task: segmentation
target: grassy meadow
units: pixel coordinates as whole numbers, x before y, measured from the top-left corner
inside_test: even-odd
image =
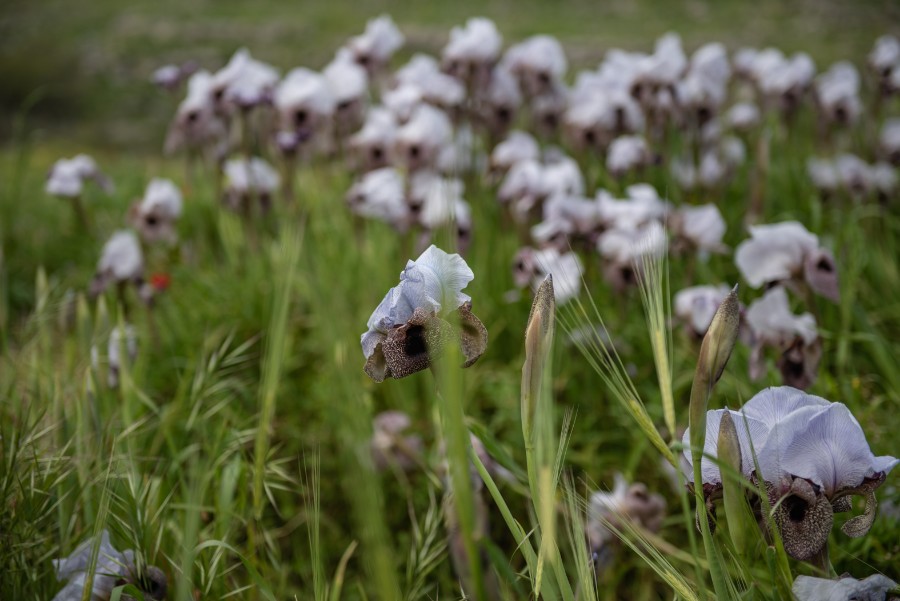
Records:
[[[571,72],[597,64],[609,48],[650,51],[659,34],[678,31],[688,52],[708,41],[810,52],[820,70],[845,57],[861,68],[876,36],[900,32],[900,6],[890,2],[574,1],[559,4],[534,0],[444,3],[157,1],[71,3],[15,0],[0,9],[0,440],[0,599],[49,600],[59,589],[52,562],[108,527],[118,549],[135,549],[168,576],[170,599],[456,599],[462,596],[446,546],[442,444],[453,457],[464,424],[517,480],[496,483],[505,510],[485,491],[490,523],[482,548],[504,599],[534,599],[535,577],[528,551],[540,550],[551,585],[542,598],[592,598],[573,517],[562,509],[598,489],[610,490],[617,472],[665,496],[669,513],[654,543],[618,548],[613,566],[596,582],[597,599],[668,599],[711,591],[706,557],[687,500],[669,481],[661,455],[607,380],[572,340],[572,330],[603,324],[647,413],[667,444],[682,439],[665,427],[663,392],[640,289],[617,293],[601,278],[599,257],[585,255],[583,309],[560,307],[540,416],[553,426],[545,440],[556,442],[564,423],[570,424],[559,490],[535,492],[523,442],[520,397],[532,292],[525,290],[511,301],[513,257],[523,242],[479,173],[464,175],[474,226],[466,259],[476,278],[465,290],[489,333],[488,350],[475,365],[439,382],[430,371],[376,385],[364,374],[359,342],[369,316],[415,252],[415,234],[399,235],[385,223],[355,221],[343,202],[354,176],[340,161],[321,158],[298,168],[295,201],[246,220],[221,206],[216,173],[201,168],[187,178],[181,158],[161,155],[166,128],[180,98],[153,88],[147,79],[158,65],[192,59],[214,71],[241,45],[284,72],[298,65],[320,68],[371,16],[390,12],[408,39],[396,65],[417,50],[438,54],[450,27],[478,14],[494,19],[508,44],[538,32],[558,36],[568,52]],[[716,195],[683,192],[663,167],[616,182],[598,162],[586,159],[588,190],[605,187],[618,197],[630,183],[647,181],[675,205],[716,202],[729,225],[724,240],[732,249],[747,237],[743,219],[753,186],[765,190],[764,223],[797,219],[834,251],[840,277],[841,303],[816,298],[794,307],[815,314],[823,344],[822,364],[811,393],[846,404],[860,422],[875,455],[896,454],[900,401],[900,199],[856,204],[846,197],[823,202],[806,174],[806,158],[825,152],[815,136],[815,113],[806,105],[790,133],[770,118],[770,168],[761,182],[746,167]],[[176,251],[147,250],[147,273],[167,273],[171,284],[148,311],[130,291],[124,306],[113,290],[92,301],[86,293],[103,246],[152,177],[169,177],[180,185],[185,199]],[[830,558],[836,573],[900,575],[900,518],[880,514],[868,536],[853,540],[834,530]],[[425,443],[424,468],[409,474],[373,471],[369,451],[373,415],[390,408],[405,411]],[[43,192],[46,173],[56,159],[82,152],[90,153],[117,187],[112,195],[87,187],[88,228],[82,228],[64,202]],[[763,294],[745,285],[729,253],[703,260],[671,256],[649,294],[661,312],[676,291],[693,284],[738,284],[744,305]],[[740,561],[721,529],[716,535],[729,578],[750,599],[784,599],[779,561],[763,544],[750,561]],[[662,330],[678,429],[688,426],[688,406],[700,344],[677,325]],[[763,381],[748,379],[749,348],[738,343],[709,407],[736,406],[781,379],[771,356]],[[134,325],[139,346],[134,362],[123,361],[118,388],[107,386],[109,333],[125,321]],[[871,156],[877,129],[864,121],[835,140],[835,147]],[[878,493],[879,502],[900,505],[900,483],[893,473]],[[555,538],[562,559],[544,558],[540,541]],[[509,515],[532,537],[526,546],[510,526]],[[556,569],[567,573],[576,594],[568,597]],[[790,560],[790,574],[812,573],[810,566]],[[441,232],[435,243],[452,253],[449,233]],[[884,112],[900,115],[897,98]]]

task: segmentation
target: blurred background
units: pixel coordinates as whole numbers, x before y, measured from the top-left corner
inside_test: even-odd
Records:
[[[549,33],[561,38],[570,60],[570,71],[596,65],[609,47],[650,51],[656,38],[671,29],[681,34],[687,52],[708,41],[722,41],[731,51],[743,45],[775,45],[787,52],[808,51],[821,68],[844,57],[861,63],[877,36],[900,31],[900,2],[889,0],[772,0],[703,2],[699,0],[569,0],[563,3],[537,0],[457,0],[450,2],[339,0],[321,1],[133,0],[126,3],[115,0],[4,0],[0,7],[0,135],[8,145],[16,121],[26,114],[33,143],[50,137],[61,148],[104,150],[156,154],[161,150],[165,129],[179,98],[167,96],[154,88],[148,79],[156,67],[193,59],[211,71],[220,68],[239,46],[247,46],[256,57],[285,71],[298,66],[322,68],[346,39],[362,31],[368,18],[389,12],[408,38],[397,64],[416,51],[438,52],[447,40],[449,28],[479,14],[495,20],[507,43],[538,33]]]

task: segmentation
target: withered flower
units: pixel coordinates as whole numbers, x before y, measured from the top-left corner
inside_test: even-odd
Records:
[[[367,360],[364,369],[373,380],[381,383],[386,377],[402,378],[429,367],[449,343],[458,342],[464,361],[463,367],[468,367],[475,363],[487,347],[487,329],[471,311],[471,298],[461,292],[474,278],[473,272],[458,254],[448,254],[432,245],[415,261],[409,261],[400,276],[400,284],[389,291],[367,322],[368,330],[361,337],[362,350]]]

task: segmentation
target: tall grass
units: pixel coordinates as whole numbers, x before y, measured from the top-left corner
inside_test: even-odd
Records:
[[[502,300],[513,285],[508,267],[519,241],[505,227],[492,190],[474,176],[466,183],[476,228],[467,259],[477,277],[467,290],[490,333],[488,352],[465,372],[451,354],[445,369],[375,386],[363,375],[359,339],[369,315],[411,255],[412,241],[377,223],[366,223],[358,236],[341,199],[350,182],[345,168],[333,162],[304,165],[296,177],[297,202],[247,222],[219,207],[215,183],[202,176],[183,182],[181,164],[140,155],[101,153],[98,158],[120,187],[117,197],[87,196],[93,232],[79,232],[65,206],[41,193],[43,175],[56,156],[72,152],[73,142],[46,142],[22,120],[13,147],[1,151],[4,180],[0,203],[0,599],[48,599],[59,589],[51,562],[108,527],[118,549],[134,549],[143,564],[160,566],[169,577],[171,598],[419,599],[480,595],[495,580],[499,598],[591,599],[634,598],[788,598],[791,576],[807,569],[787,559],[774,531],[735,538],[730,509],[715,532],[696,533],[695,505],[681,476],[679,428],[686,426],[700,347],[670,324],[671,292],[689,284],[738,280],[729,257],[713,257],[691,270],[677,257],[645,263],[640,288],[617,295],[589,269],[582,297],[557,310],[540,291],[534,310],[527,291],[512,303]],[[824,360],[813,393],[845,402],[858,416],[877,454],[889,453],[900,378],[898,233],[900,220],[884,207],[820,203],[802,173],[807,154],[813,152],[811,115],[803,114],[795,140],[771,136],[772,167],[759,184],[766,192],[765,219],[806,219],[837,252],[844,304],[814,306],[824,341]],[[113,294],[91,301],[84,294],[104,238],[118,227],[131,199],[154,174],[175,177],[186,189],[178,258],[153,257],[151,269],[170,273],[173,284],[151,311],[132,311],[139,349],[135,362],[122,361],[118,388],[107,386],[109,334],[126,323],[123,309]],[[619,471],[666,495],[671,511],[660,534],[610,523],[622,540],[613,569],[599,582],[584,536],[587,495]],[[406,411],[426,442],[422,474],[376,473],[369,450],[373,415],[388,408]],[[894,567],[900,523],[884,516],[866,539],[832,545],[834,570],[861,575]],[[714,395],[701,386],[706,407],[736,404],[779,378],[773,368],[761,383],[746,377],[747,349],[738,344]],[[741,224],[750,186],[744,174],[715,197],[729,225],[726,240],[732,247],[745,237]],[[448,552],[444,520],[457,513],[473,583],[463,585]],[[516,481],[495,480],[469,445],[468,432],[475,432]],[[566,23],[565,11],[529,5],[514,17],[509,33],[532,32],[531,14]],[[477,509],[484,501],[491,527],[479,533]],[[652,169],[646,176],[663,190],[670,176]],[[675,468],[678,487],[671,490],[660,460]],[[441,440],[449,461],[449,480],[441,482]],[[698,201],[669,186],[673,202]],[[766,497],[757,491],[765,515],[772,513]],[[840,47],[867,48],[843,38]],[[422,46],[431,29],[413,36]],[[744,303],[759,293],[741,289]],[[616,194],[624,183],[608,181]]]

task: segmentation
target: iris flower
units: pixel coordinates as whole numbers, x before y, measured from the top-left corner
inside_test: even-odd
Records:
[[[173,244],[177,238],[175,223],[181,214],[183,201],[180,190],[171,180],[158,178],[154,178],[149,182],[142,200],[131,209],[131,218],[141,237],[144,241],[149,243],[161,241]]]
[[[791,590],[798,601],[885,601],[887,592],[897,586],[896,582],[881,574],[876,574],[860,580],[847,576],[834,580],[799,575],[795,580]]]
[[[160,601],[166,597],[167,589],[167,580],[165,574],[159,569],[150,565],[140,575],[135,565],[134,552],[130,550],[120,552],[111,545],[108,532],[104,530],[101,535],[89,599],[94,600],[109,599],[114,588],[127,584],[133,585],[142,591],[146,599]],[[66,586],[54,596],[53,601],[81,601],[84,595],[94,544],[93,540],[89,539],[80,545],[69,557],[52,561],[59,581],[68,580]]]
[[[611,559],[615,548],[616,535],[611,531],[610,527],[620,530],[624,527],[621,521],[626,520],[639,527],[654,533],[659,531],[666,513],[666,501],[661,495],[649,492],[645,484],[637,482],[629,484],[622,475],[617,473],[615,477],[615,486],[611,492],[597,491],[591,495],[588,508],[588,517],[585,528],[588,541],[595,563],[600,567],[607,565]]]
[[[455,340],[459,344],[464,360],[463,368],[475,363],[486,349],[488,336],[485,326],[471,311],[471,297],[461,292],[474,278],[473,272],[458,254],[448,254],[432,244],[416,261],[409,261],[400,275],[400,283],[389,291],[367,322],[368,331],[361,335],[361,345],[366,361],[364,370],[375,382],[382,382],[386,377],[402,378],[429,367],[447,345]],[[447,319],[452,313],[456,314],[451,321]]]
[[[792,557],[802,560],[812,559],[824,549],[833,525],[834,514],[851,510],[850,496],[860,495],[867,499],[864,513],[848,520],[841,529],[847,536],[858,537],[866,534],[874,523],[876,504],[874,492],[900,460],[891,456],[874,456],[859,423],[843,403],[834,403],[794,388],[784,386],[765,389],[752,398],[738,412],[725,409],[708,411],[702,475],[705,494],[710,501],[721,492],[721,474],[715,462],[719,426],[724,412],[729,411],[736,426],[741,454],[741,471],[745,477],[764,484],[785,549]],[[686,448],[684,472],[689,481],[693,481],[690,452]],[[682,440],[689,445],[689,430]]]
[[[751,304],[746,313],[746,322],[749,328],[751,337],[750,378],[756,380],[763,376],[765,372],[764,349],[770,346],[780,353],[777,364],[785,384],[804,389],[810,386],[815,380],[822,351],[814,316],[809,313],[796,315],[791,312],[788,301],[787,294],[783,288],[773,288],[762,297]]]
[[[738,245],[735,254],[735,262],[744,277],[753,288],[780,283],[795,284],[804,281],[815,292],[835,302],[839,301],[839,289],[835,261],[831,252],[820,246],[818,237],[795,220],[768,225],[753,226],[749,228],[751,238]]]

